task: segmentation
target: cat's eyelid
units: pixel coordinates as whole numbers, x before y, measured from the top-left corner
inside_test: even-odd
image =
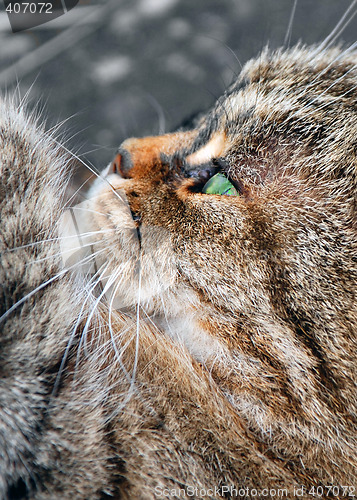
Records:
[[[226,135],[222,132],[216,132],[212,137],[207,144],[206,144],[200,149],[186,158],[186,163],[191,166],[200,165],[208,163],[214,158],[217,158],[221,156],[225,146],[226,142]]]

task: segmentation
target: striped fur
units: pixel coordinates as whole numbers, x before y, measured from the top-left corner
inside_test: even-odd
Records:
[[[65,213],[60,193],[66,176],[66,162],[56,141],[10,104],[1,103],[2,275],[5,307],[1,335],[3,365],[0,419],[0,435],[5,451],[0,461],[1,492],[4,497],[55,498],[158,498],[167,490],[174,499],[191,485],[210,493],[207,498],[235,498],[229,488],[285,488],[290,499],[296,487],[356,485],[356,396],[357,244],[356,237],[357,53],[353,50],[296,47],[287,51],[265,52],[244,67],[238,79],[208,113],[199,117],[194,128],[163,136],[125,140],[113,162],[95,181],[84,203]],[[221,167],[239,189],[239,197],[203,194],[200,174]],[[73,237],[73,227],[83,233]]]

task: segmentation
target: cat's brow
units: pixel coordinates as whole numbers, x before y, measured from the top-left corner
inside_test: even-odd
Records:
[[[205,144],[202,148],[188,156],[186,159],[186,163],[192,166],[204,164],[208,162],[213,159],[221,156],[225,146],[226,142],[226,135],[222,132],[216,132],[212,137],[207,144]]]

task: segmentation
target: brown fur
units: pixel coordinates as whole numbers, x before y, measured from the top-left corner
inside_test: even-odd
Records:
[[[50,138],[42,138],[42,147],[35,146],[44,133],[4,103],[1,123],[2,159],[2,278],[5,306],[2,321],[2,377],[0,436],[5,450],[0,463],[2,496],[11,498],[27,494],[31,498],[102,498],[106,495],[127,499],[159,498],[166,487],[173,498],[182,498],[182,490],[196,486],[195,498],[222,498],[235,498],[228,488],[249,488],[246,498],[253,498],[252,488],[269,493],[269,489],[285,488],[294,499],[294,487],[310,487],[335,485],[341,488],[336,496],[343,498],[342,486],[356,487],[356,329],[357,253],[356,228],[357,52],[311,47],[264,53],[246,65],[238,80],[192,130],[156,138],[131,139],[122,144],[113,163],[92,186],[87,203],[74,209],[76,222],[90,251],[88,260],[95,263],[96,280],[81,265],[83,249],[72,248],[63,262],[72,269],[62,272],[58,241],[35,242],[52,239],[62,210],[57,191],[64,174],[59,149]],[[223,168],[240,191],[239,197],[203,194],[201,172],[223,161]],[[60,271],[60,276],[16,306],[23,296]],[[71,237],[60,229],[62,241]]]

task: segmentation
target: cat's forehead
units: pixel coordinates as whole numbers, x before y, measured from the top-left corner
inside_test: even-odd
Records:
[[[318,84],[329,80],[334,81],[339,76],[343,76],[351,69],[355,69],[357,61],[357,56],[353,46],[344,50],[340,49],[339,47],[323,50],[319,47],[301,47],[297,46],[287,50],[279,49],[273,52],[267,49],[263,50],[259,56],[247,62],[244,66],[237,82],[234,82],[229,91],[238,90],[248,83],[258,83],[261,85],[284,85],[292,89],[297,85],[304,85]]]
[[[202,126],[203,131],[199,137],[204,142],[205,136],[210,139],[218,131],[224,131],[227,137],[247,136],[251,139],[257,132],[269,134],[272,128],[285,135],[291,133],[295,136],[297,130],[304,132],[302,125],[308,126],[313,122],[317,125],[333,117],[328,126],[333,128],[334,119],[340,120],[340,110],[346,111],[350,116],[356,112],[355,99],[357,88],[357,53],[348,49],[343,51],[338,48],[322,51],[317,48],[309,50],[297,47],[286,51],[281,50],[274,52],[266,50],[257,58],[246,63],[237,79],[218,101]]]

